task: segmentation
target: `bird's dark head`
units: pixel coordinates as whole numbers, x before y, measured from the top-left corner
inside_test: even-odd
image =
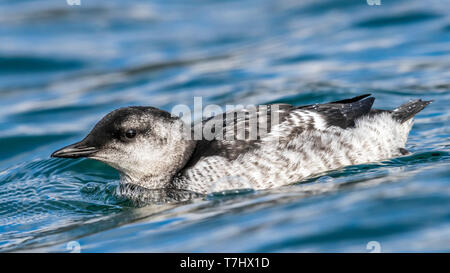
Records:
[[[136,184],[148,188],[164,188],[176,172],[184,166],[192,153],[196,143],[187,137],[184,123],[178,118],[165,111],[152,107],[141,107],[135,106],[114,110],[101,119],[83,140],[56,151],[50,156],[64,158],[77,158],[84,157],[99,160],[111,166],[120,172],[123,180],[128,183]]]

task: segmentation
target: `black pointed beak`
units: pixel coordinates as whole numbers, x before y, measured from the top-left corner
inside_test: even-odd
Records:
[[[98,151],[98,148],[85,145],[83,142],[77,142],[77,143],[64,147],[56,151],[51,154],[51,157],[64,158],[73,158],[88,157]]]

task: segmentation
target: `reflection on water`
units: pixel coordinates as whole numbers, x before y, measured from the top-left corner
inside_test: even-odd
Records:
[[[322,0],[294,1],[290,0],[198,1],[82,1],[81,6],[68,6],[65,1],[48,0],[44,1],[7,1],[0,3],[0,251],[67,251],[67,242],[75,240],[80,243],[81,251],[352,251],[365,252],[368,241],[379,241],[383,251],[449,251],[450,233],[448,173],[450,138],[449,115],[450,92],[450,7],[441,1],[382,1],[382,6],[369,6],[365,0]],[[376,97],[375,108],[391,108],[413,98],[434,99],[434,103],[418,115],[407,145],[412,155],[377,163],[350,167],[321,175],[288,187],[264,191],[245,189],[202,196],[190,192],[134,191],[131,199],[128,186],[119,186],[117,172],[104,164],[89,160],[50,159],[49,154],[57,148],[81,139],[104,114],[119,107],[130,105],[152,105],[169,111],[176,104],[193,105],[193,96],[202,96],[204,104],[258,104],[280,102],[298,105],[337,100],[370,92]]]

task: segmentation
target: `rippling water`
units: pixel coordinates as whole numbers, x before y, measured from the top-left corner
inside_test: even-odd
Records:
[[[44,1],[15,1],[0,2],[0,251],[70,251],[75,240],[84,252],[133,251],[310,251],[367,252],[367,242],[378,241],[382,251],[450,251],[450,92],[450,6],[444,1],[382,1],[382,6],[368,6],[365,0],[277,1],[246,0],[242,1],[187,0],[167,1],[81,1],[81,6],[68,6],[64,0]],[[118,107],[130,105],[151,105],[167,110],[178,104],[193,105],[193,96],[202,96],[204,104],[256,104],[283,102],[299,105],[340,99],[370,92],[376,97],[375,108],[392,108],[412,98],[434,99],[434,103],[418,115],[407,145],[412,155],[381,162],[337,170],[295,185],[267,191],[242,190],[230,193],[219,193],[179,203],[162,203],[141,207],[117,197],[118,175],[113,169],[101,163],[89,160],[50,159],[48,154],[62,146],[81,139],[104,114]]]

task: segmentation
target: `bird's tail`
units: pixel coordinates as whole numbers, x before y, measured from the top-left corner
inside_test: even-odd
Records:
[[[397,120],[401,123],[402,123],[412,118],[429,104],[434,101],[430,100],[431,101],[423,101],[420,99],[416,100],[413,100],[403,104],[393,110],[392,114],[393,118]]]

